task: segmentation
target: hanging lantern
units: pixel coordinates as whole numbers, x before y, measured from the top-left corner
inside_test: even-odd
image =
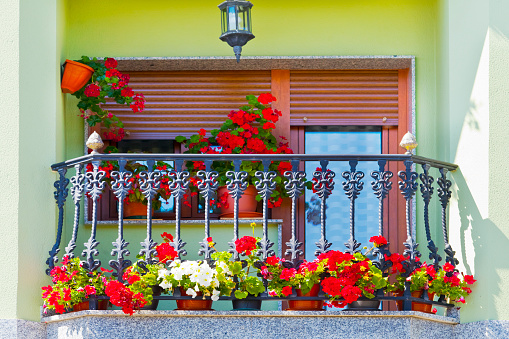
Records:
[[[227,42],[233,49],[236,56],[237,62],[239,62],[242,48],[247,42],[255,37],[252,33],[251,20],[251,8],[253,5],[248,1],[227,0],[218,6],[221,12],[221,29],[222,33],[220,37],[221,40]]]

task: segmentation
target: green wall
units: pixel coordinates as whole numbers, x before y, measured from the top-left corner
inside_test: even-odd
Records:
[[[451,244],[459,254],[463,270],[476,276],[478,280],[468,306],[462,309],[462,321],[467,322],[484,319],[509,320],[509,309],[505,306],[509,296],[507,289],[509,278],[509,268],[503,254],[509,243],[509,208],[505,202],[509,184],[506,179],[507,155],[506,141],[508,121],[509,66],[506,59],[509,54],[509,27],[505,15],[509,10],[507,1],[470,0],[466,1],[446,0],[440,2],[440,19],[438,96],[440,124],[446,125],[440,139],[449,146],[447,159],[460,165],[460,170],[453,174],[453,196],[450,210]]]
[[[59,68],[61,51],[63,44],[62,34],[57,32],[57,27],[63,24],[61,20],[63,7],[59,0],[40,1],[30,0],[24,1],[12,0],[2,2],[0,37],[0,54],[2,58],[0,88],[3,103],[0,118],[0,128],[4,144],[0,153],[4,168],[0,177],[5,192],[0,197],[0,214],[2,221],[0,236],[2,240],[2,278],[0,284],[3,291],[0,318],[17,318],[39,320],[40,287],[48,282],[44,272],[47,253],[55,238],[55,206],[53,198],[53,183],[55,176],[49,169],[50,163],[64,157],[63,101],[59,90],[60,82]]]

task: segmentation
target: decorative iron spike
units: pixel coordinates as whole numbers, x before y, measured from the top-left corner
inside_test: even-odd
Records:
[[[277,173],[273,171],[269,171],[269,167],[271,162],[272,161],[263,159],[262,162],[265,171],[256,171],[254,176],[260,180],[255,184],[255,186],[263,200],[262,202],[263,210],[263,234],[262,239],[259,243],[260,248],[257,253],[262,256],[264,260],[269,256],[275,255],[275,251],[269,249],[275,244],[268,239],[268,201],[271,195],[276,188],[276,182],[273,180],[277,177]]]
[[[189,181],[187,180],[189,176],[189,171],[182,171],[183,160],[179,159],[175,161],[175,170],[170,171],[169,175],[170,179],[169,188],[170,188],[172,197],[175,199],[175,204],[176,224],[174,241],[170,243],[178,254],[178,258],[187,255],[187,251],[183,247],[187,244],[181,238],[180,230],[181,226],[181,199],[186,192],[189,186]]]
[[[358,248],[361,244],[356,241],[355,236],[355,201],[363,188],[363,183],[360,179],[364,178],[364,173],[355,169],[359,161],[353,160],[349,161],[350,167],[350,171],[343,171],[342,176],[346,181],[342,183],[344,189],[346,194],[350,201],[350,236],[349,240],[345,244],[347,250],[344,252],[352,254],[359,252]]]
[[[320,211],[321,239],[315,243],[318,248],[315,252],[316,257],[317,256],[328,251],[328,248],[333,244],[328,242],[326,238],[326,201],[329,196],[334,188],[334,180],[335,174],[332,170],[327,170],[328,160],[321,160],[320,163],[321,167],[321,171],[315,171],[313,174],[314,179],[313,188],[319,198],[321,202],[320,207]]]
[[[68,257],[70,259],[74,258],[74,251],[76,247],[76,243],[79,223],[80,213],[80,204],[85,188],[85,174],[81,173],[84,165],[79,164],[74,166],[76,175],[71,178],[71,185],[72,183],[71,192],[75,206],[74,213],[73,230],[72,235],[67,247],[65,249],[66,252],[64,256]]]

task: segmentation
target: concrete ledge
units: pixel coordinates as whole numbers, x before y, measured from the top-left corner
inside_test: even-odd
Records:
[[[107,337],[138,338],[289,338],[383,338],[453,338],[457,322],[446,317],[416,312],[303,312],[269,311],[250,312],[234,311],[141,311],[132,316],[126,316],[120,311],[83,311],[44,318],[48,338],[103,338]]]

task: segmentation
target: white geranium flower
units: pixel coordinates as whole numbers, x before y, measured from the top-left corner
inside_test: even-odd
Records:
[[[160,269],[158,272],[158,279],[163,279],[167,276],[170,275],[170,271],[169,271],[166,269]]]
[[[199,290],[199,286],[198,282],[195,286],[194,290],[197,292],[201,291]]]
[[[164,289],[168,289],[171,290],[173,286],[172,287],[172,283],[165,281],[163,281],[159,286]]]
[[[217,290],[214,289],[212,293],[211,300],[215,301],[219,300],[219,296],[220,292],[221,291]]]
[[[192,288],[188,288],[188,290],[186,292],[187,295],[191,295],[193,297],[191,298],[195,298],[197,295],[197,294]]]

